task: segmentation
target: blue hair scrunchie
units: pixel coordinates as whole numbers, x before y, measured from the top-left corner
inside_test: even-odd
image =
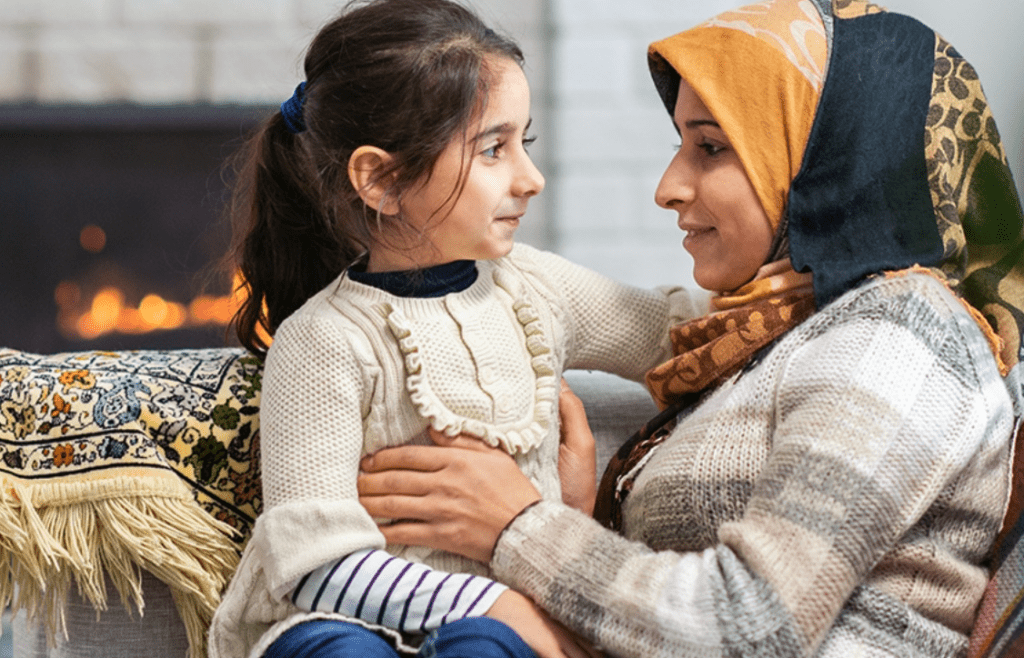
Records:
[[[305,100],[305,92],[306,82],[302,81],[296,88],[292,96],[280,106],[281,115],[286,127],[291,133],[296,134],[302,133],[306,130],[306,126],[303,115]]]

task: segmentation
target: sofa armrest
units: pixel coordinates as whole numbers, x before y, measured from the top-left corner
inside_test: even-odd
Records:
[[[54,644],[48,646],[45,628],[36,620],[29,620],[25,612],[15,613],[12,625],[14,658],[173,658],[185,658],[189,651],[189,640],[169,587],[150,573],[142,571],[142,587],[145,593],[145,607],[143,617],[119,603],[119,595],[108,580],[107,597],[111,604],[105,611],[97,612],[92,603],[84,600],[75,590],[69,593],[65,611],[67,638],[58,633]]]

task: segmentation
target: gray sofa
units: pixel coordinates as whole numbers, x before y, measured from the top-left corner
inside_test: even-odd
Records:
[[[243,529],[259,512],[257,416],[261,373],[259,364],[239,350],[35,355],[0,348],[0,523],[8,525],[57,556],[44,576],[23,577],[35,551],[5,536],[0,543],[0,595],[10,583],[21,582],[31,595],[13,600],[35,602],[33,618],[15,609],[12,637],[13,658],[202,658],[206,652],[198,640],[231,568],[231,561],[209,559],[210,546],[234,558],[238,548],[223,532],[211,531],[221,543],[201,541],[202,529],[215,517],[234,521],[233,527]],[[143,614],[127,610],[108,578],[105,609],[98,611],[69,580],[69,572],[81,582],[102,571],[88,554],[72,559],[51,548],[68,535],[47,530],[45,523],[18,529],[17,523],[34,504],[54,528],[74,513],[62,499],[33,488],[48,468],[55,485],[77,469],[94,479],[112,471],[128,443],[145,448],[147,481],[162,476],[178,488],[179,507],[169,516],[150,516],[141,508],[131,513],[145,533],[176,533],[171,540],[153,542],[151,537],[112,537],[138,553],[133,564],[152,565],[174,575],[191,574],[174,596],[168,582],[143,569],[141,587]],[[995,571],[980,607],[968,658],[1024,658],[1024,474],[1016,473],[1015,495],[991,560]],[[571,371],[565,377],[584,403],[597,441],[599,471],[622,442],[657,411],[643,387],[604,373]],[[41,619],[58,619],[63,605],[64,630],[49,643]],[[101,533],[92,510],[82,522]],[[102,510],[106,495],[85,502]],[[184,623],[180,610],[188,611],[192,624]],[[175,443],[190,432],[192,439]],[[190,569],[196,563],[210,568]]]
[[[108,583],[108,608],[98,613],[89,602],[85,601],[72,589],[65,612],[67,637],[58,634],[56,645],[49,647],[42,624],[28,619],[23,611],[13,617],[13,657],[20,658],[181,658],[189,651],[188,639],[167,586],[149,573],[143,573],[144,609],[143,616],[128,611],[120,603],[119,596]],[[655,413],[655,407],[644,389],[638,384],[602,373],[573,370],[565,376],[585,404],[598,444],[598,465],[604,464],[618,446],[642,423]]]

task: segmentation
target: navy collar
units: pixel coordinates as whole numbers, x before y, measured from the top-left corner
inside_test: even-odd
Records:
[[[472,285],[476,280],[478,273],[475,260],[459,260],[422,269],[384,272],[365,272],[353,267],[348,270],[349,277],[357,282],[380,289],[399,297],[441,297],[450,293],[463,291]]]

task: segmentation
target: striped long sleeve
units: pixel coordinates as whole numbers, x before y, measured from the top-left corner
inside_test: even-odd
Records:
[[[408,633],[426,633],[455,620],[484,615],[507,587],[487,578],[465,574],[454,574],[432,569],[421,564],[398,558],[380,549],[368,549],[355,552],[337,561],[325,565],[306,575],[293,590],[292,601],[299,608],[310,611],[341,613],[371,623]]]

